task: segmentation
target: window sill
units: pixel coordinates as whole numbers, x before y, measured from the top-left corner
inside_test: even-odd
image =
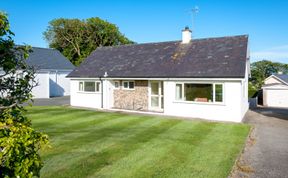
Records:
[[[136,89],[129,89],[125,88],[127,89],[123,88],[122,89],[122,90],[133,91]]]
[[[178,100],[174,100],[173,103],[178,103],[189,104],[193,104],[208,105],[214,105],[225,106],[225,103],[223,102],[202,102],[188,101]]]
[[[155,108],[151,107],[147,110],[154,112],[159,112],[160,113],[164,112],[164,109],[163,108],[159,109],[161,108]]]
[[[76,93],[85,94],[101,94],[101,92],[87,92],[83,91],[79,91]]]

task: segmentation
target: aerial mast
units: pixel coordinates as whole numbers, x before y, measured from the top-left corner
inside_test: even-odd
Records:
[[[198,6],[194,6],[196,7],[192,8],[191,12],[192,18],[192,30],[194,34],[195,31],[195,17],[196,15],[199,11],[199,7]]]

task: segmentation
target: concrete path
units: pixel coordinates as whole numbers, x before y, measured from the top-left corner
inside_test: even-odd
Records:
[[[249,145],[248,143],[242,156],[242,162],[252,168],[254,172],[247,174],[238,174],[239,177],[243,177],[247,176],[252,178],[256,177],[267,178],[288,178],[288,109],[264,108],[256,108],[248,112],[245,118],[244,122],[253,125],[255,129],[254,130],[252,136],[253,143]]]
[[[34,99],[34,101],[33,105],[36,106],[56,106],[69,105],[70,103],[70,96],[65,96],[63,97],[56,97],[45,99]]]

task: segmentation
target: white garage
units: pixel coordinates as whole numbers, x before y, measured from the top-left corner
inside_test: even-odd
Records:
[[[46,98],[64,96],[70,95],[70,81],[65,77],[74,69],[74,65],[57,50],[53,49],[45,48],[37,48],[33,47],[29,57],[27,60],[27,63],[32,66],[36,69],[36,80],[38,84],[37,86],[33,88],[32,93],[34,98]]]
[[[281,107],[288,108],[288,75],[282,74],[274,74],[276,75],[272,75],[265,80],[262,88],[263,90],[263,104],[264,106],[273,107]]]

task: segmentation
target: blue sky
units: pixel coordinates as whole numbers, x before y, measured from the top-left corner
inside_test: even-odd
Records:
[[[48,22],[53,19],[62,17],[67,18],[78,18],[83,19],[91,17],[99,17],[115,24],[119,27],[121,32],[125,34],[128,38],[139,43],[179,40],[181,39],[181,31],[186,25],[191,26],[192,20],[190,11],[194,6],[198,6],[200,10],[195,19],[195,28],[193,32],[193,38],[199,38],[214,37],[245,34],[249,34],[250,40],[251,59],[253,61],[265,58],[276,61],[288,63],[288,1],[284,0],[197,0],[177,0],[173,1],[139,0],[130,1],[126,0],[118,1],[108,0],[110,1],[68,0],[51,0],[47,1],[33,0],[1,0],[0,9],[8,13],[11,25],[11,29],[16,33],[15,40],[17,44],[21,44],[25,43],[33,46],[44,47],[48,46],[44,39],[42,34],[48,26]]]

